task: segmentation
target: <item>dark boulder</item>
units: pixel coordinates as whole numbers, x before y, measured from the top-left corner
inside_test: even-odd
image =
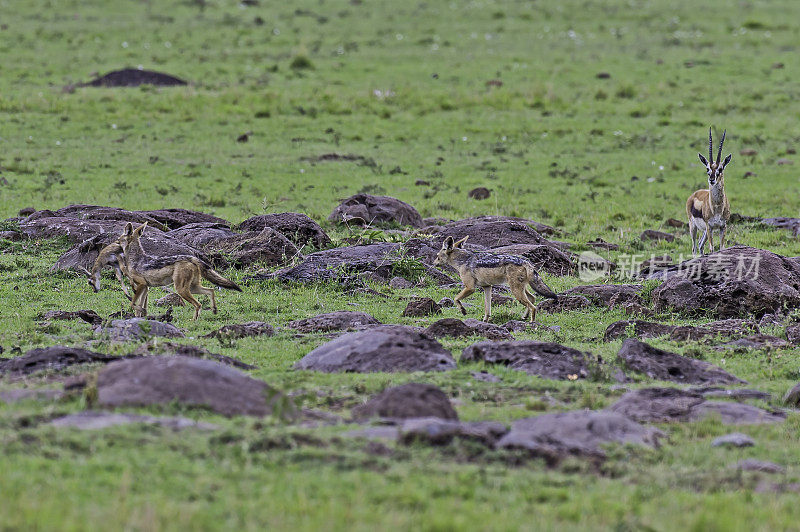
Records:
[[[249,232],[210,241],[204,245],[204,251],[211,257],[211,263],[223,268],[226,263],[238,267],[246,267],[256,263],[266,266],[275,266],[284,264],[299,253],[297,247],[282,234],[271,228],[266,228],[259,232]]]
[[[259,321],[246,322],[246,323],[226,325],[201,337],[206,338],[238,339],[246,337],[265,336],[273,336],[275,331],[273,327],[267,323]]]
[[[665,280],[652,293],[656,310],[665,311],[672,309],[691,315],[700,315],[710,313],[721,318],[738,317],[749,314],[759,317],[767,313],[774,313],[786,307],[794,308],[800,305],[800,261],[780,256],[768,251],[744,246],[736,246],[690,260],[656,274]]]
[[[365,331],[348,333],[322,345],[309,353],[294,365],[294,369],[318,371],[330,373],[343,372],[354,372],[358,373],[381,372],[446,371],[456,368],[456,364],[451,355],[439,342],[414,328],[399,326],[379,326]]]
[[[63,311],[65,310],[55,310],[53,311],[47,311],[43,316],[43,320],[81,320],[95,326],[97,326],[101,324],[103,320],[95,311],[91,310]]]
[[[531,261],[535,268],[540,272],[545,272],[552,275],[561,276],[569,275],[575,271],[575,261],[572,255],[561,250],[557,247],[549,244],[545,245],[533,244],[514,244],[491,249],[492,253],[498,253],[521,256]]]
[[[107,337],[110,341],[120,342],[142,340],[155,336],[171,338],[181,338],[185,336],[177,327],[168,323],[142,318],[130,318],[126,319],[112,320],[108,325],[98,330],[98,334],[103,337]]]
[[[601,458],[606,457],[602,446],[611,443],[628,444],[652,447],[658,447],[660,439],[666,436],[662,432],[651,427],[643,426],[623,415],[611,412],[582,410],[551,414],[545,414],[535,417],[521,419],[514,422],[509,432],[497,442],[496,447],[500,449],[519,449],[528,451],[549,461],[554,462],[571,455]]]
[[[182,86],[187,85],[186,81],[168,74],[148,70],[129,68],[113,71],[85,83],[80,84],[79,86],[90,87],[136,87],[141,85],[166,86]]]
[[[120,357],[98,353],[79,348],[60,346],[33,349],[18,357],[7,359],[0,359],[0,374],[19,375],[27,375],[37,371],[48,370],[58,371],[77,364],[98,363],[107,363],[121,359]]]
[[[467,362],[484,361],[488,363],[502,364],[519,371],[549,379],[572,380],[589,377],[599,369],[600,362],[583,352],[557,343],[532,341],[517,341],[499,342],[485,341],[471,345],[463,350],[460,361]]]
[[[363,312],[351,311],[336,311],[334,312],[326,313],[311,317],[289,322],[286,326],[302,333],[326,332],[342,330],[356,330],[382,324],[372,316]]]
[[[441,313],[441,307],[437,302],[430,298],[426,297],[412,298],[408,303],[402,314],[405,317],[422,317],[434,314],[438,314]]]
[[[433,323],[424,331],[432,337],[459,337],[482,336],[491,340],[513,340],[513,336],[506,328],[502,327],[475,319],[467,319],[463,321],[455,318],[444,318]]]
[[[353,418],[357,420],[365,420],[373,418],[382,418],[401,419],[425,417],[432,417],[451,420],[457,420],[458,416],[445,393],[437,387],[429,384],[415,383],[410,383],[389,388],[371,398],[364,404],[352,409]]]
[[[206,408],[226,416],[242,415],[261,416],[272,414],[289,417],[295,414],[294,409],[284,395],[262,381],[254,379],[235,369],[217,362],[179,356],[165,357],[157,356],[116,362],[107,366],[99,372],[97,380],[97,403],[107,407],[165,405],[174,402],[186,405]]]
[[[534,245],[552,245],[537,230],[524,222],[511,219],[499,219],[472,218],[449,223],[443,226],[428,226],[420,232],[434,235],[432,243],[435,249],[440,248],[447,237],[453,237],[456,241],[468,236],[468,243],[474,246],[481,246],[485,248],[497,248],[507,246],[523,244]]]
[[[398,199],[386,196],[375,196],[367,194],[355,194],[341,202],[333,211],[328,219],[333,222],[340,223],[354,223],[365,225],[397,224],[418,227],[422,227],[422,219],[418,211],[410,205]]]
[[[655,241],[659,241],[674,242],[675,236],[669,233],[653,230],[646,230],[640,235],[640,239],[644,241],[652,240]]]
[[[279,232],[299,247],[309,244],[319,249],[328,248],[331,244],[331,239],[319,224],[305,214],[293,213],[276,213],[251,217],[235,227],[241,231],[261,231],[265,228],[269,227]]]
[[[581,285],[568,290],[558,295],[561,296],[581,295],[586,297],[598,306],[603,306],[612,307],[632,303],[643,305],[643,301],[640,294],[643,286],[638,284],[624,284],[620,285],[608,284],[600,285]]]
[[[138,347],[127,356],[132,357],[137,357],[157,355],[169,355],[211,360],[241,369],[250,370],[257,369],[256,366],[244,363],[237,359],[223,355],[213,353],[202,347],[188,344],[179,344],[167,341],[158,341],[152,340],[143,344]]]
[[[410,444],[419,442],[430,445],[447,445],[456,439],[473,441],[491,447],[504,435],[508,432],[508,428],[502,423],[490,421],[464,422],[433,417],[406,419],[399,428],[398,434],[399,442],[405,444]]]
[[[217,223],[191,223],[167,232],[165,236],[172,238],[196,249],[201,249],[206,245],[212,242],[237,236],[237,233],[232,230],[227,224]]]
[[[706,362],[689,358],[673,353],[659,349],[634,339],[626,339],[616,357],[627,369],[645,374],[650,378],[667,381],[696,384],[742,384],[747,382],[715,366]]]

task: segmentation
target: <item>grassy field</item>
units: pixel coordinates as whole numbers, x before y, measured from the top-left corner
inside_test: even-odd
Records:
[[[734,153],[725,181],[733,212],[751,216],[800,216],[800,183],[795,152],[800,136],[800,93],[796,81],[800,4],[789,1],[481,1],[375,2],[319,0],[238,3],[208,0],[105,2],[0,0],[0,219],[15,216],[20,208],[54,209],[76,202],[140,209],[179,207],[213,213],[235,223],[266,212],[304,212],[324,225],[338,244],[349,233],[324,221],[339,200],[357,192],[391,195],[413,204],[424,215],[457,219],[482,213],[521,216],[552,225],[578,252],[597,236],[621,246],[610,258],[631,254],[690,254],[691,245],[685,232],[672,243],[643,243],[638,237],[643,229],[664,229],[667,218],[683,219],[686,197],[707,182],[696,152],[706,152],[707,127],[728,131],[725,151]],[[399,447],[387,455],[337,435],[347,428],[297,429],[268,420],[226,419],[198,410],[165,410],[223,425],[221,432],[177,432],[137,426],[86,434],[50,428],[38,422],[86,408],[83,398],[51,403],[0,404],[0,529],[429,529],[775,530],[796,528],[800,512],[793,492],[756,493],[761,476],[728,467],[741,458],[753,457],[785,464],[789,472],[771,480],[787,485],[800,480],[800,416],[793,412],[784,425],[742,428],[759,442],[755,448],[729,450],[710,448],[710,440],[731,430],[714,420],[664,427],[670,442],[659,450],[615,449],[602,467],[574,459],[555,468],[455,444],[443,449]],[[426,325],[439,318],[401,318],[408,295],[453,296],[456,291],[427,286],[403,291],[374,286],[392,297],[351,296],[329,286],[292,287],[266,282],[219,296],[220,312],[192,323],[188,309],[178,309],[176,321],[193,343],[259,366],[251,375],[302,397],[303,405],[342,414],[389,385],[418,380],[439,385],[455,400],[460,418],[510,420],[549,410],[604,407],[622,395],[612,382],[554,382],[497,367],[470,364],[443,375],[334,375],[293,372],[290,365],[327,339],[311,335],[298,340],[289,332],[229,344],[196,337],[227,323],[261,320],[276,325],[335,309],[362,310],[387,323]],[[59,241],[0,242],[0,344],[6,357],[40,346],[83,343],[92,336],[88,326],[67,322],[42,326],[39,316],[47,310],[91,308],[106,317],[127,303],[117,289],[92,294],[80,276],[47,271],[67,245]],[[800,379],[800,357],[795,349],[722,353],[704,344],[656,341],[652,344],[717,364],[777,398]],[[563,343],[613,360],[621,342],[598,343],[607,325],[626,316],[621,310],[592,309],[540,316],[538,321],[561,329],[517,336]],[[188,79],[189,87],[115,89],[67,88],[110,70],[141,66]],[[750,223],[732,225],[729,240],[796,257],[800,246],[791,234]],[[544,277],[557,292],[581,283],[576,277]],[[314,162],[314,157],[333,152],[361,157],[351,162]],[[469,373],[483,368],[503,378],[499,384],[476,381]],[[493,191],[488,201],[468,200],[467,191],[482,185]],[[493,322],[516,318],[517,308],[497,307]],[[476,339],[443,341],[457,355]],[[29,387],[49,383],[53,376],[39,375],[21,383]],[[659,315],[658,322],[697,323],[677,315]],[[479,317],[482,301],[472,296],[471,317]],[[134,346],[99,346],[122,355]],[[0,389],[22,386],[0,381]]]

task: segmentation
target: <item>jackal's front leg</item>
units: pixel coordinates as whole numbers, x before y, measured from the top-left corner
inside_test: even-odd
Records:
[[[467,314],[466,310],[461,302],[461,300],[467,297],[475,292],[474,287],[469,286],[465,286],[465,288],[458,294],[454,297],[454,302],[458,307],[461,311],[463,315]]]

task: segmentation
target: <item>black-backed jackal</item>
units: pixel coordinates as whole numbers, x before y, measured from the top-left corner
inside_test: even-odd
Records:
[[[727,223],[730,216],[730,206],[724,188],[724,169],[731,160],[733,154],[729,154],[722,162],[721,157],[726,131],[724,132],[719,146],[716,163],[713,157],[713,141],[710,127],[709,132],[709,161],[702,154],[698,154],[700,160],[706,167],[708,177],[709,189],[696,191],[687,199],[686,208],[692,244],[692,251],[695,256],[698,252],[703,255],[706,241],[710,243],[710,251],[714,251],[713,231],[717,230],[720,234],[719,250],[723,250]],[[698,230],[702,234],[698,246],[697,238]]]
[[[447,237],[433,264],[436,265],[447,264],[456,269],[465,287],[453,300],[465,316],[466,310],[460,301],[475,292],[476,288],[484,288],[484,321],[488,321],[491,314],[491,300],[492,286],[508,283],[513,295],[525,308],[523,319],[529,318],[532,323],[535,319],[536,308],[533,295],[525,290],[529,285],[535,292],[547,298],[558,299],[557,295],[542,281],[531,262],[523,257],[489,252],[472,252],[462,248],[467,237],[455,242],[452,237]]]
[[[103,269],[108,266],[112,267],[126,297],[131,299],[125,279],[125,263],[123,249],[118,240],[102,248],[93,264],[91,271],[84,270],[88,277],[88,283],[96,293],[101,289],[101,274]]]
[[[132,305],[136,316],[146,316],[147,293],[149,286],[165,286],[173,284],[176,292],[185,300],[195,307],[194,319],[197,320],[202,306],[191,294],[205,294],[210,297],[212,312],[217,313],[214,290],[201,286],[201,279],[205,279],[218,286],[231,290],[242,291],[237,284],[223,277],[208,264],[196,257],[188,255],[156,256],[147,255],[141,245],[140,238],[147,224],[135,228],[129,223],[119,241],[124,252],[126,273],[132,283],[134,290]]]

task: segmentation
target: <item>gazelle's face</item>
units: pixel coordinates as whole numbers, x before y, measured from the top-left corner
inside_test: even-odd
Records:
[[[723,161],[713,162],[708,162],[701,154],[700,157],[701,162],[705,165],[708,178],[709,187],[713,187],[724,182],[724,170],[727,164],[731,161],[732,156],[730,153]]]

